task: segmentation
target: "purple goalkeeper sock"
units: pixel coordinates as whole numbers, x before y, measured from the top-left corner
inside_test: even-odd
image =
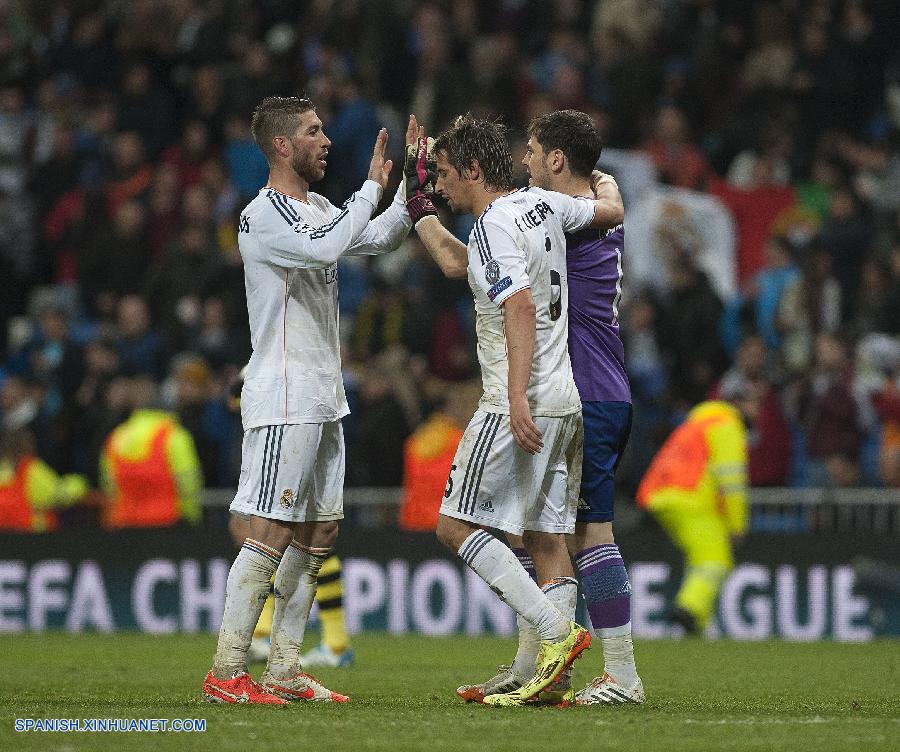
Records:
[[[512,548],[513,552],[525,570],[533,580],[537,581],[536,570],[532,558],[525,548]]]
[[[575,557],[575,564],[578,571],[591,623],[597,635],[601,637],[609,637],[630,634],[631,589],[626,569],[617,545],[608,544],[586,548]]]

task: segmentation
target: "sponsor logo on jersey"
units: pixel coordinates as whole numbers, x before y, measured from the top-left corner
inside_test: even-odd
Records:
[[[502,292],[507,289],[512,285],[512,280],[510,276],[506,276],[487,291],[487,297],[493,302],[496,297]]]
[[[293,506],[294,502],[294,491],[291,489],[285,489],[282,493],[280,497],[280,506],[284,509],[289,509]]]
[[[485,277],[487,282],[491,285],[496,284],[500,278],[500,268],[499,264],[495,259],[491,259],[485,266]]]

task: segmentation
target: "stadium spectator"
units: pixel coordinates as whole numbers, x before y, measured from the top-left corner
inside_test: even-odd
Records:
[[[859,482],[859,461],[863,430],[859,406],[854,393],[852,365],[846,345],[836,336],[822,332],[816,339],[814,367],[799,396],[798,417],[804,431],[809,458],[808,467],[808,484],[815,485],[853,486]]]
[[[404,462],[403,457],[404,443],[412,430],[393,383],[396,376],[375,359],[365,370],[359,386],[359,403],[355,410],[355,440],[352,446],[348,446],[348,477],[352,478],[354,485],[380,487],[397,487],[402,484]]]
[[[653,138],[644,145],[643,149],[653,161],[662,181],[683,188],[702,189],[710,172],[710,165],[701,150],[689,140],[687,121],[682,111],[672,106],[664,106],[658,112]]]
[[[121,372],[128,376],[145,375],[158,380],[165,371],[165,343],[159,332],[152,328],[146,301],[137,295],[127,295],[118,302],[117,309],[117,336],[116,344]]]
[[[118,128],[127,131],[134,131],[140,135],[149,157],[154,160],[172,140],[175,135],[174,126],[174,105],[170,92],[155,80],[151,66],[147,62],[140,61],[127,66],[122,77],[120,92],[117,100]]]
[[[856,298],[855,315],[852,330],[858,337],[874,332],[897,335],[900,331],[900,288],[897,283],[900,279],[895,279],[887,259],[872,256],[863,262],[860,274],[860,285]]]
[[[787,371],[792,374],[803,374],[811,367],[814,355],[814,340],[818,332],[835,333],[841,322],[842,300],[840,287],[832,275],[832,258],[822,246],[814,244],[807,248],[802,276],[790,282],[783,293],[778,312],[778,326],[782,333],[781,343],[781,360]]]
[[[116,135],[113,144],[113,155],[112,172],[106,185],[107,212],[109,216],[115,216],[121,206],[134,199],[144,200],[153,178],[153,169],[148,161],[143,140],[137,131],[124,131]]]
[[[230,453],[230,420],[225,406],[214,390],[213,375],[207,363],[200,357],[191,353],[185,353],[173,359],[170,372],[174,394],[174,410],[179,422],[190,434],[196,447],[204,478],[214,487],[224,486],[227,476],[227,466]]]
[[[129,383],[131,416],[107,437],[101,457],[100,476],[101,487],[108,499],[104,514],[104,524],[111,529],[173,526],[181,521],[191,524],[199,522],[201,516],[200,495],[203,485],[202,471],[193,440],[174,415],[156,408],[158,392],[155,382],[146,376],[138,376]]]
[[[71,339],[69,315],[62,304],[48,302],[42,303],[38,315],[38,325],[29,340],[10,358],[9,365],[11,372],[43,382],[52,392],[51,398],[59,408],[72,397],[81,377],[82,359],[81,348]]]
[[[707,330],[717,332],[723,307],[705,273],[698,269],[688,253],[678,252],[672,260],[669,267],[672,291],[670,298],[665,301],[659,321],[659,343],[668,362],[673,399],[686,408],[701,402],[723,370],[724,356],[719,338],[715,336],[698,338],[696,333]]]
[[[126,404],[127,393],[125,380],[120,377],[120,360],[115,341],[111,337],[101,336],[88,343],[84,351],[84,369],[82,379],[76,391],[72,413],[72,424],[77,427],[78,439],[75,448],[74,467],[83,474],[96,486],[98,478],[100,453],[104,442],[111,431],[127,418],[128,410]]]
[[[354,319],[351,337],[351,354],[356,361],[365,361],[380,354],[390,347],[402,345],[405,340],[405,330],[408,324],[408,316],[406,303],[399,290],[381,277],[377,275],[370,280],[370,291],[361,304]]]
[[[196,184],[202,181],[204,165],[211,155],[210,135],[205,123],[200,120],[194,120],[185,124],[179,141],[165,149],[161,156],[163,163],[171,165],[176,168],[179,188]]]
[[[841,187],[833,192],[830,199],[828,216],[823,225],[820,237],[821,244],[830,254],[832,258],[834,276],[840,287],[843,304],[841,322],[846,321],[850,311],[856,307],[861,268],[871,249],[872,237],[872,229],[864,216],[859,198],[849,187]]]
[[[790,427],[781,405],[777,388],[777,377],[770,361],[771,355],[762,336],[752,335],[745,338],[738,350],[734,366],[726,372],[712,394],[714,400],[725,394],[745,394],[757,404],[756,417],[747,433],[748,467],[749,484],[753,486],[781,486],[787,484],[791,466],[792,453]]]
[[[150,248],[148,244],[146,211],[139,201],[125,201],[117,209],[112,218],[111,228],[101,225],[77,251],[77,275],[84,302],[96,315],[109,316],[114,312],[116,302],[120,296],[139,293],[150,257]],[[85,217],[86,222],[101,220],[98,216]]]
[[[169,251],[148,273],[146,287],[147,298],[152,302],[153,317],[170,343],[180,344],[188,329],[198,323],[201,311],[201,301],[218,288],[223,272],[223,260],[214,245],[210,227],[205,224],[190,223],[184,225],[175,244]]]
[[[196,325],[192,328],[187,340],[187,350],[201,356],[216,370],[230,365],[234,367],[246,362],[250,355],[241,346],[241,337],[231,324],[228,310],[222,297],[214,295],[203,300],[201,314]]]
[[[766,347],[777,351],[781,341],[779,329],[779,313],[785,290],[800,278],[801,272],[793,260],[793,251],[788,240],[779,236],[772,236],[765,247],[765,266],[746,284],[741,296],[729,304],[732,314],[736,306],[753,305],[754,330],[763,338]]]

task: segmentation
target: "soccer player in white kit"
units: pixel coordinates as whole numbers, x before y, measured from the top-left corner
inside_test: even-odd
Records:
[[[590,643],[589,632],[573,622],[577,588],[563,535],[573,532],[580,473],[581,404],[568,357],[566,246],[564,232],[613,224],[607,205],[585,198],[575,198],[537,188],[514,190],[511,158],[503,126],[464,116],[436,140],[437,193],[445,197],[454,213],[471,213],[477,218],[467,248],[429,215],[417,218],[416,231],[446,276],[467,276],[475,298],[478,351],[484,390],[481,402],[461,441],[451,468],[436,534],[542,637],[535,677],[519,687],[480,699],[491,705],[520,705],[541,693]],[[533,581],[509,547],[482,528],[488,527],[523,536],[533,557],[541,588]],[[414,177],[407,168],[406,181]]]
[[[226,602],[213,666],[203,682],[202,693],[207,700],[228,703],[284,704],[288,700],[348,701],[347,697],[331,691],[301,670],[300,650],[320,568],[335,541],[343,513],[344,447],[340,418],[349,413],[342,380],[338,332],[336,262],[344,254],[392,251],[404,240],[412,224],[401,187],[389,209],[372,220],[393,163],[384,160],[387,132],[382,128],[376,140],[367,180],[340,209],[308,187],[324,177],[330,143],[311,101],[294,97],[268,97],[254,110],[252,134],[270,164],[269,182],[242,212],[239,222],[239,246],[244,268],[253,353],[247,368],[240,401],[244,434],[239,487],[230,511],[249,520],[249,533],[231,569],[226,586]],[[247,671],[247,651],[273,576],[275,601],[270,656],[260,683],[254,682]],[[414,142],[417,132],[415,119],[411,116],[406,140]]]

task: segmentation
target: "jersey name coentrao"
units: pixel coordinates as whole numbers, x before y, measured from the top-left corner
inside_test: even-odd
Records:
[[[531,373],[526,393],[532,415],[559,416],[580,411],[581,404],[572,373],[567,346],[568,328],[568,301],[565,232],[575,232],[589,224],[595,214],[592,200],[531,187],[516,191],[493,201],[476,221],[468,242],[468,279],[475,298],[477,349],[484,391],[479,407],[485,411],[508,414],[508,362],[502,304],[517,292],[529,287],[536,310],[536,333]]]
[[[338,324],[337,285],[337,259],[344,254],[379,253],[397,247],[409,231],[411,223],[399,191],[390,207],[374,221],[370,218],[381,196],[381,186],[370,180],[339,209],[319,194],[309,193],[305,202],[270,188],[263,188],[242,212],[239,222],[239,247],[244,266],[246,291],[253,353],[246,370],[241,399],[242,422],[245,430],[261,426],[334,421],[349,413],[342,378]]]

